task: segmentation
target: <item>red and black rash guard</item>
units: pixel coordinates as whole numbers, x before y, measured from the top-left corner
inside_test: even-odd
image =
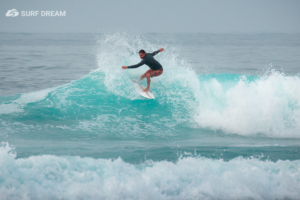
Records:
[[[161,64],[155,59],[154,59],[153,55],[154,56],[161,51],[158,51],[160,50],[156,51],[152,53],[146,53],[145,57],[143,58],[141,62],[135,65],[129,66],[127,67],[130,68],[136,68],[141,66],[145,64],[151,68],[153,70],[163,70],[163,68]]]

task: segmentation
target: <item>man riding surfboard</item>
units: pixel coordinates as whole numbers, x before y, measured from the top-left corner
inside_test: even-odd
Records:
[[[145,64],[149,66],[150,69],[141,76],[140,79],[141,80],[147,77],[147,88],[143,90],[145,91],[143,92],[148,92],[150,88],[150,78],[153,77],[161,75],[163,72],[163,68],[161,64],[152,56],[154,56],[158,53],[163,51],[164,49],[162,48],[152,53],[147,53],[143,50],[141,50],[139,51],[139,55],[142,60],[141,62],[135,65],[129,66],[122,66],[122,69],[132,68],[136,68],[141,66]]]

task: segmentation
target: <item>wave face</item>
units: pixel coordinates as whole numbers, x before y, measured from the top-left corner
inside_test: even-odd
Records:
[[[189,157],[179,159],[176,163],[165,161],[155,162],[150,160],[137,165],[126,163],[120,158],[114,160],[106,159],[81,158],[77,156],[60,157],[51,155],[33,156],[27,158],[15,159],[16,155],[11,147],[7,144],[2,144],[0,151],[0,162],[1,168],[0,181],[0,193],[2,199],[299,199],[300,195],[299,189],[300,185],[300,161],[281,161],[273,162],[260,160],[256,158],[246,158],[239,157],[226,162],[221,159],[215,160],[202,157]]]
[[[140,37],[123,34],[104,35],[97,43],[97,60],[99,68],[84,77],[62,86],[24,94],[0,97],[0,103],[1,125],[5,132],[45,130],[50,131],[65,130],[76,130],[92,132],[102,135],[106,135],[146,137],[147,135],[156,136],[181,135],[185,128],[204,129],[213,131],[220,130],[227,134],[250,135],[263,135],[268,137],[299,138],[300,134],[300,79],[298,75],[290,76],[271,70],[267,72],[262,76],[255,76],[235,74],[196,74],[192,69],[189,63],[179,57],[178,53],[174,47],[167,47],[165,51],[155,56],[164,67],[164,74],[151,80],[151,89],[156,96],[156,100],[147,100],[137,95],[130,78],[138,78],[148,67],[142,67],[135,70],[122,70],[120,66],[138,63],[140,59],[137,54],[138,46],[144,46],[146,51],[154,51],[160,47]]]

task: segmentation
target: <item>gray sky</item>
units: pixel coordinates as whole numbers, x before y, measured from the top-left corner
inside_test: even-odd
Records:
[[[145,1],[141,0],[109,0],[105,1],[99,0],[51,0],[47,1],[33,0],[0,0],[0,32],[89,32],[93,33],[100,32],[107,32],[122,31],[143,33],[148,32],[181,33],[179,32],[219,33],[300,33],[300,0],[214,0],[149,0]],[[21,17],[20,15],[16,17],[5,17],[7,11],[15,8],[18,12],[25,11],[57,11],[66,11],[67,17]]]

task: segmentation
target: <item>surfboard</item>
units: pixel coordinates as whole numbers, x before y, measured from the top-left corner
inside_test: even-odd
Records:
[[[142,91],[147,87],[145,87],[138,82],[133,82],[134,86],[135,84],[136,89],[140,95],[146,98],[151,99],[155,99],[155,97],[152,93],[151,91],[146,92]]]

